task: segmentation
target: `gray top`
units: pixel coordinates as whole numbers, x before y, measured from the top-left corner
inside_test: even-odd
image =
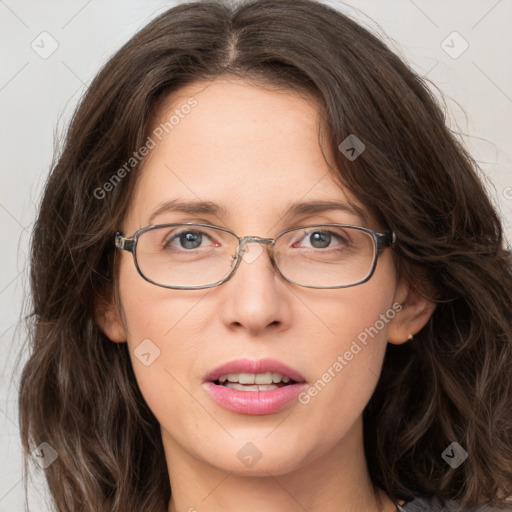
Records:
[[[424,497],[418,497],[411,501],[407,502],[402,506],[398,506],[399,512],[435,512],[443,510],[443,502],[438,498],[434,496],[430,498]]]
[[[462,509],[453,501],[445,502],[435,495],[431,497],[418,497],[411,501],[406,502],[403,506],[398,505],[399,512],[469,512],[470,509]],[[490,512],[497,511],[497,509],[482,505],[481,507],[471,509],[471,512]],[[503,512],[503,508],[499,510]]]

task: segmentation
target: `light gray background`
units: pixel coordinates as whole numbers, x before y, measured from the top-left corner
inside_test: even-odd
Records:
[[[18,372],[13,372],[15,359],[25,335],[23,327],[16,328],[27,286],[27,252],[29,236],[42,188],[51,162],[56,131],[62,134],[71,113],[84,89],[108,57],[138,29],[159,13],[178,2],[150,0],[53,0],[42,2],[31,0],[0,0],[0,40],[1,44],[0,93],[1,122],[0,127],[0,221],[2,241],[0,259],[0,512],[20,512],[24,505],[16,399]],[[510,60],[512,36],[512,2],[508,0],[387,0],[355,0],[347,4],[333,3],[374,31],[382,34],[413,68],[436,84],[446,96],[450,127],[460,132],[488,179],[487,185],[494,202],[503,215],[508,240],[512,240],[512,176],[511,167],[512,75]],[[32,510],[43,511],[44,489],[41,476],[35,473],[29,503]],[[43,59],[30,45],[42,53],[51,50],[52,38],[59,44],[55,52]],[[467,44],[468,48],[459,57],[453,59]],[[46,31],[52,36],[39,35]]]

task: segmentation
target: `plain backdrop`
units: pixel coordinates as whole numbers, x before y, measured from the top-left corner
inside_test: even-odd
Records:
[[[0,221],[1,231],[0,272],[0,512],[21,512],[24,508],[17,406],[17,384],[20,370],[14,366],[25,334],[24,325],[18,325],[27,288],[27,258],[29,237],[43,186],[49,170],[57,134],[62,135],[75,105],[97,71],[122,44],[156,15],[179,2],[147,0],[0,0],[0,120]],[[331,2],[386,40],[416,71],[436,85],[444,94],[450,127],[461,135],[486,176],[486,183],[495,205],[502,213],[508,240],[512,240],[512,175],[511,168],[512,74],[510,63],[512,35],[512,2],[507,0],[355,0],[347,3]],[[31,510],[43,512],[46,497],[42,476],[42,470],[34,471],[29,502]],[[21,351],[21,363],[26,355]]]

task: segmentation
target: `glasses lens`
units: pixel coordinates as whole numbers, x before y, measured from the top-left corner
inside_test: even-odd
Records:
[[[139,236],[136,249],[136,257],[138,266],[143,275],[152,282],[165,286],[188,287],[202,287],[215,284],[228,276],[236,262],[238,247],[238,240],[236,236],[219,228],[190,224],[184,224],[150,229]],[[371,272],[375,261],[375,242],[371,234],[353,227],[320,225],[295,229],[287,232],[277,238],[274,247],[274,260],[284,277],[300,285],[315,287],[337,287],[353,285],[365,280]]]
[[[276,240],[274,253],[275,261],[281,272],[286,278],[298,284],[306,286],[331,287],[349,286],[365,280],[371,272],[374,264],[376,249],[374,240],[371,234],[356,228],[323,225],[297,229],[287,232]]]
[[[215,228],[189,224],[155,228],[142,233],[137,242],[136,255],[138,267],[144,276],[151,281],[166,286],[179,286],[190,287],[211,285],[226,277],[235,263],[235,256],[238,246],[238,239],[231,233]]]

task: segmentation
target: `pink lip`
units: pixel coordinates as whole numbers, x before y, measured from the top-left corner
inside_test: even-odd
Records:
[[[304,377],[297,371],[282,362],[268,358],[259,360],[241,359],[234,360],[216,367],[205,376],[204,382],[212,382],[217,380],[220,376],[228,374],[245,373],[252,373],[257,374],[270,372],[277,373],[288,377],[298,383],[306,382]]]
[[[281,410],[295,400],[302,390],[308,388],[304,378],[300,373],[281,362],[271,359],[264,359],[257,361],[246,359],[239,359],[217,367],[206,375],[203,387],[218,404],[227,409],[241,414],[258,415],[271,414]],[[278,373],[289,378],[296,382],[270,391],[239,391],[213,383],[222,375],[237,373],[252,373],[257,374],[269,372]]]
[[[297,399],[298,395],[307,388],[306,382],[292,384],[269,391],[240,391],[210,382],[204,382],[203,387],[218,404],[227,409],[237,413],[251,415],[260,415],[276,413],[284,408],[292,402]]]

